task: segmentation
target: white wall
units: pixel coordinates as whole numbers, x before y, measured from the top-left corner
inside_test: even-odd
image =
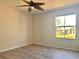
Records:
[[[55,47],[67,49],[78,50],[79,52],[79,22],[78,24],[79,20],[79,4],[71,6],[68,7],[68,6],[56,9],[46,12],[35,14],[33,14],[33,40],[34,44],[38,44],[43,45]],[[69,15],[70,14],[77,14],[77,35],[76,40],[61,39],[56,39],[55,34],[55,22],[54,18],[57,16],[64,15]]]
[[[10,6],[4,4],[0,4],[0,52],[3,51],[11,49],[25,45],[30,44],[32,40],[32,22],[31,15],[26,13],[26,12],[19,10]]]

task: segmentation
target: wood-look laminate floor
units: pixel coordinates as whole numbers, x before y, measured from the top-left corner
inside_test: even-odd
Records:
[[[12,50],[0,53],[0,59],[79,59],[79,52],[72,51],[61,49],[60,49],[49,47],[37,45],[28,45],[30,46],[26,46]]]

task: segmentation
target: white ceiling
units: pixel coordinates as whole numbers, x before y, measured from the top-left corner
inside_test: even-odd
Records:
[[[36,2],[44,2],[45,4],[46,5],[42,6],[45,10],[50,10],[55,8],[62,7],[68,5],[76,4],[79,3],[79,0],[33,0]],[[25,3],[21,0],[0,0],[0,4],[7,4],[5,5],[11,6],[15,8],[16,8],[17,5],[25,4],[27,3]],[[20,7],[22,8],[17,8],[25,11],[27,11],[27,7]],[[33,12],[37,12],[39,11],[34,9]],[[27,0],[29,1],[31,0]]]

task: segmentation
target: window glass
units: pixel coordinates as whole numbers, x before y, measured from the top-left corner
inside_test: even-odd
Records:
[[[64,16],[59,16],[61,17],[56,17],[56,26],[64,26]]]
[[[69,16],[65,16],[65,26],[76,26],[76,15],[67,15]]]

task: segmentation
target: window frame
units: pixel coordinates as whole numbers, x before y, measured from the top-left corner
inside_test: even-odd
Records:
[[[74,32],[75,30],[75,38],[66,38],[65,35],[66,34],[63,34],[64,38],[61,37],[61,38],[56,37],[56,31],[55,31],[55,35],[56,39],[67,39],[73,40],[76,39],[77,35],[76,30],[77,26],[76,22],[77,18],[77,15],[75,14],[69,14],[67,15],[55,16],[55,26],[56,28],[55,29],[58,27],[63,27],[65,32],[65,28],[70,27],[74,27],[75,28]],[[76,17],[75,21],[75,25],[73,26],[66,26],[68,25],[60,26],[56,26],[56,21],[56,17],[59,17],[64,16],[64,25],[66,23],[65,20],[66,18],[65,17],[70,15],[75,15]]]

